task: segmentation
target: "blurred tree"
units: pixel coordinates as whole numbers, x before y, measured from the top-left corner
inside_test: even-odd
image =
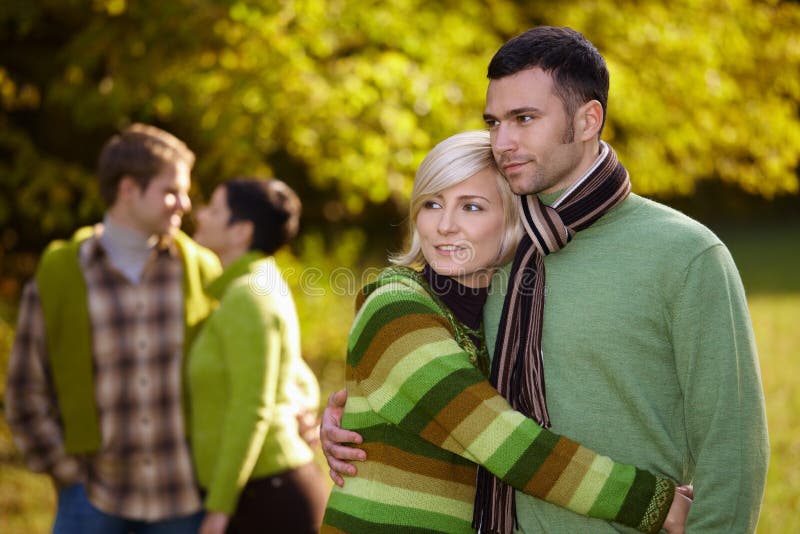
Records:
[[[387,246],[395,246],[416,164],[437,140],[462,129],[480,128],[488,60],[502,41],[535,24],[569,25],[584,32],[606,56],[613,77],[606,135],[631,171],[635,189],[644,194],[691,194],[698,181],[716,179],[764,197],[798,193],[800,70],[800,6],[795,2],[728,0],[605,2],[578,0],[550,3],[513,1],[331,0],[138,0],[8,0],[0,8],[0,274],[13,280],[30,273],[39,249],[52,237],[67,235],[76,225],[97,219],[102,210],[91,173],[100,144],[118,128],[135,120],[161,125],[187,141],[200,157],[194,175],[198,192],[207,194],[219,180],[238,174],[278,176],[288,181],[305,199],[305,227],[335,242],[345,225],[359,225],[370,238],[363,241],[382,255]]]

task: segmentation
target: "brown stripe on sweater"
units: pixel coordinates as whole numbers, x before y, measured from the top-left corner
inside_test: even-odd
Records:
[[[356,370],[357,375],[361,381],[360,385],[366,394],[370,394],[382,387],[388,382],[390,375],[399,363],[415,352],[425,351],[427,359],[425,365],[449,354],[459,353],[463,351],[453,339],[439,326],[418,329],[412,334],[404,334],[386,349],[382,358],[375,362],[374,366],[368,375],[360,365]],[[425,347],[437,342],[443,342],[435,353]],[[395,383],[392,387],[399,387],[400,383]],[[444,350],[444,346],[450,346],[449,350]],[[414,365],[421,364],[417,360]],[[392,398],[397,394],[391,393]]]
[[[548,456],[527,485],[524,491],[537,497],[543,498],[548,494],[571,461],[579,446],[577,443],[568,439],[561,437],[554,448],[552,453]]]
[[[476,475],[476,469],[471,469],[472,476],[467,480],[456,482],[451,477],[443,478],[433,478],[421,473],[397,468],[383,463],[367,462],[359,465],[358,477],[367,480],[374,479],[391,487],[408,489],[418,494],[431,494],[461,501],[466,504],[471,504],[475,494],[474,479]],[[421,499],[425,495],[419,495]]]
[[[578,446],[569,468],[564,471],[548,494],[548,499],[551,499],[553,503],[562,506],[566,506],[570,501],[584,479],[585,475],[589,470],[596,455],[591,451],[582,446]]]
[[[450,436],[450,429],[454,429],[477,410],[486,400],[496,395],[496,391],[485,382],[481,382],[468,387],[443,408],[420,434],[422,438],[440,447]],[[476,429],[478,435],[485,429]]]
[[[387,465],[414,473],[418,473],[433,478],[474,486],[475,478],[477,471],[477,466],[469,464],[460,465],[449,462],[438,460],[402,450],[383,443],[365,443],[359,447],[365,451],[370,462]],[[361,464],[358,468],[361,472]]]
[[[409,350],[413,350],[417,347],[431,342],[431,338],[424,336],[407,336],[408,332],[412,332],[419,329],[438,328],[445,328],[441,335],[441,339],[452,338],[453,334],[450,331],[446,318],[432,314],[408,314],[394,319],[381,327],[371,341],[357,366],[359,375],[363,377],[371,375],[375,365],[379,362],[390,345],[396,342],[399,336],[406,336],[407,342],[411,344],[406,346]]]

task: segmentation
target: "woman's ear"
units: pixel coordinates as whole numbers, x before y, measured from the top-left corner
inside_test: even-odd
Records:
[[[254,225],[253,221],[242,220],[234,222],[230,226],[230,230],[233,238],[236,245],[243,248],[244,251],[249,250],[253,238],[254,230]]]

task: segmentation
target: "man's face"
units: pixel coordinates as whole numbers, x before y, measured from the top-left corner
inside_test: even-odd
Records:
[[[189,212],[191,208],[191,204],[188,194],[190,183],[190,170],[187,164],[183,162],[165,165],[161,172],[152,179],[144,190],[137,188],[131,198],[129,212],[133,223],[138,230],[148,235],[163,235],[172,233],[180,228],[183,214]]]
[[[484,119],[490,133],[493,154],[502,173],[506,177],[513,192],[519,194],[551,193],[565,189],[580,177],[582,149],[579,143],[575,143],[573,118],[567,116],[562,102],[554,92],[552,76],[536,66],[506,77],[490,81],[487,92]]]

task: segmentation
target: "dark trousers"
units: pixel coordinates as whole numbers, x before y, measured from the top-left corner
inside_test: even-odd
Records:
[[[98,509],[89,501],[84,485],[79,483],[60,489],[58,495],[57,510],[52,534],[195,534],[199,529],[203,516],[202,511],[186,516],[167,519],[152,522],[126,519],[121,517],[108,514]]]
[[[296,533],[317,533],[321,525],[330,488],[322,472],[314,461],[298,468],[269,477],[249,480],[240,495],[235,513],[231,520],[227,534],[261,534],[265,532]]]

